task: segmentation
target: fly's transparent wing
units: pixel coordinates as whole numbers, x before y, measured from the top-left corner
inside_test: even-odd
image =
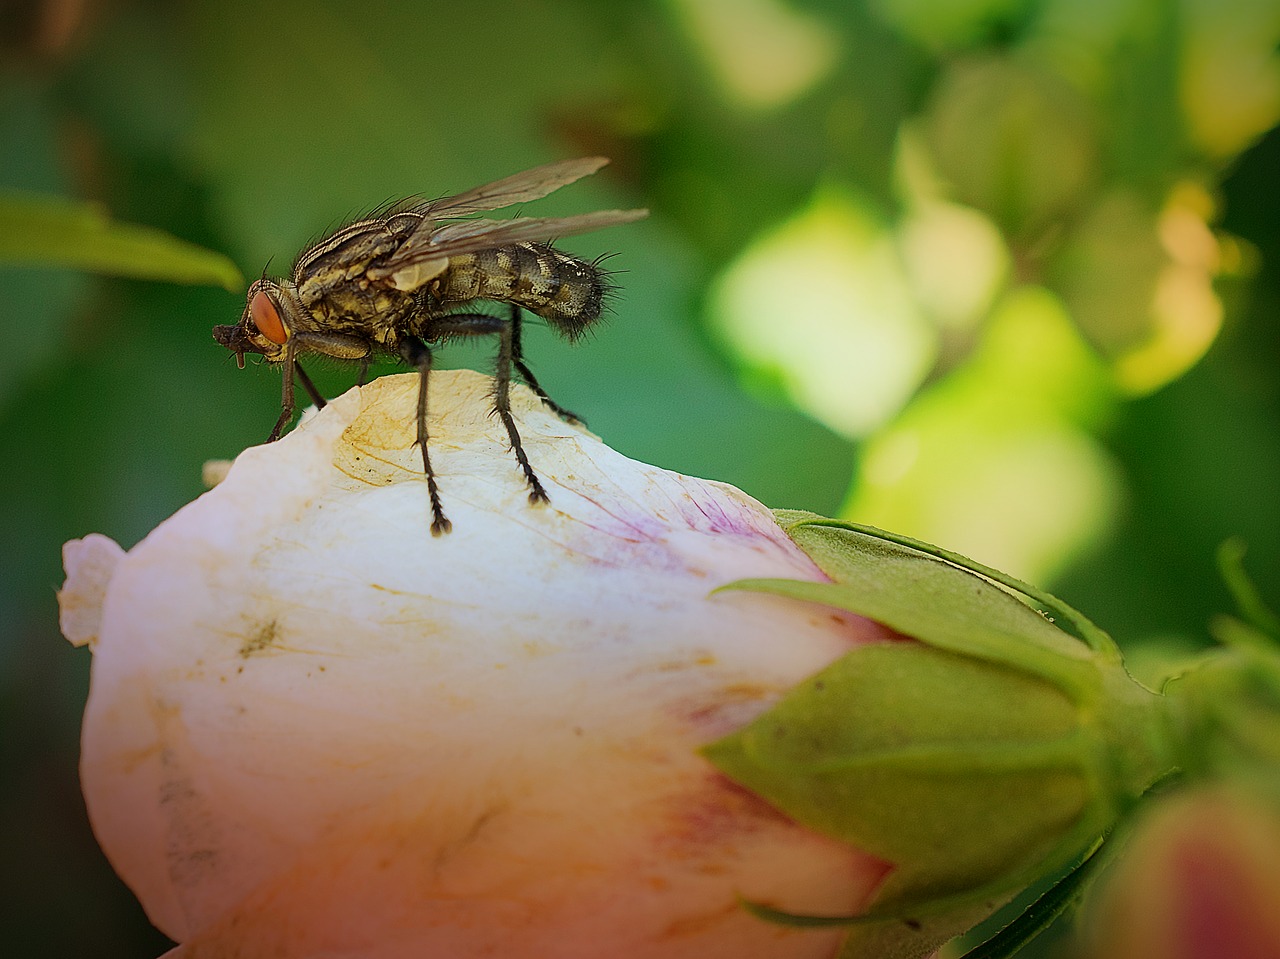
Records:
[[[537,200],[572,182],[597,171],[610,161],[602,157],[589,157],[546,164],[464,192],[454,196],[428,202],[419,211],[429,218],[455,217],[504,208],[511,205]]]
[[[649,215],[646,209],[600,211],[562,218],[518,218],[506,220],[476,219],[453,222],[412,235],[387,263],[368,269],[367,275],[374,280],[384,279],[412,264],[491,249],[522,242],[535,242],[584,233],[611,226],[633,222]]]
[[[505,220],[477,219],[447,223],[432,231],[427,245],[433,256],[447,256],[522,242],[546,240],[589,232],[611,226],[633,222],[647,216],[648,209],[598,211],[566,217],[518,218]]]

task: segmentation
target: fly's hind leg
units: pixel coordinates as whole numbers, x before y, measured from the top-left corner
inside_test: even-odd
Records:
[[[400,352],[404,360],[418,370],[420,376],[417,416],[417,444],[420,448],[432,511],[431,533],[434,537],[451,531],[452,525],[443,512],[437,482],[429,460],[427,419],[428,381],[433,357],[428,346],[417,338],[407,338],[401,343]]]
[[[502,324],[499,349],[496,366],[495,408],[508,434],[513,451],[530,487],[529,500],[532,504],[549,503],[549,498],[532,468],[523,449],[510,409],[509,391],[511,375],[510,368],[513,362],[534,391],[562,417],[576,418],[552,402],[530,376],[523,362],[515,357],[519,356],[518,348],[519,311],[516,307],[513,322]]]
[[[511,361],[526,384],[539,396],[543,403],[565,421],[575,425],[583,425],[584,421],[579,416],[556,403],[540,385],[523,360],[521,337],[522,323],[522,312],[519,306],[513,305],[510,324],[511,334]]]
[[[529,487],[529,501],[534,504],[547,503],[549,498],[527,457],[510,408],[510,396],[511,368],[513,360],[513,324],[501,318],[484,314],[448,314],[432,320],[430,335],[431,339],[442,339],[453,336],[497,335],[500,342],[495,371],[494,410],[502,422],[508,436],[510,445]]]

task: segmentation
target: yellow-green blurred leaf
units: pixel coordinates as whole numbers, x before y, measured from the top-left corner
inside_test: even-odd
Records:
[[[948,50],[979,42],[1005,23],[1017,20],[1030,4],[1025,0],[873,0],[871,7],[880,18],[903,34],[931,49]]]
[[[1214,159],[1228,159],[1276,124],[1280,116],[1280,60],[1275,51],[1280,39],[1280,6],[1269,0],[1185,0],[1186,40],[1183,49],[1179,92],[1193,143]]]
[[[234,292],[244,284],[238,268],[225,256],[179,239],[155,228],[111,220],[101,205],[52,196],[0,195],[0,263],[13,263],[60,266],[116,275],[192,284],[216,284]]]
[[[1055,283],[1078,326],[1111,363],[1117,384],[1130,393],[1149,393],[1186,372],[1212,344],[1221,326],[1224,310],[1212,285],[1222,263],[1218,239],[1207,224],[1214,204],[1204,189],[1189,180],[1175,185],[1159,209],[1132,191],[1118,190],[1108,193],[1080,219],[1067,237],[1054,265]]]
[[[1027,239],[1050,227],[1080,201],[1098,174],[1096,121],[1093,105],[1059,77],[1030,60],[989,56],[957,61],[946,66],[925,119],[925,135],[939,173],[952,184],[955,198],[992,216],[1012,237]]]

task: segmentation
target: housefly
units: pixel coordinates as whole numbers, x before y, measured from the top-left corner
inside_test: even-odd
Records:
[[[528,485],[530,503],[545,503],[549,499],[526,455],[509,406],[512,367],[548,408],[572,423],[578,418],[549,398],[525,363],[521,346],[522,310],[543,318],[551,328],[572,342],[601,317],[611,284],[599,261],[585,261],[555,248],[550,240],[640,220],[648,210],[607,210],[560,218],[486,219],[477,214],[539,199],[603,167],[608,161],[597,156],[544,165],[450,197],[429,201],[404,201],[340,229],[309,247],[299,256],[288,279],[261,278],[250,286],[240,323],[214,327],[214,339],[232,351],[243,369],[245,353],[261,354],[269,362],[282,364],[282,411],[267,441],[276,441],[293,417],[295,377],[318,407],[326,402],[298,362],[299,355],[312,353],[359,363],[363,384],[371,357],[379,351],[397,356],[419,371],[416,444],[420,449],[431,503],[433,535],[449,532],[428,450],[427,402],[434,347],[456,337],[492,335],[498,340],[494,405]],[[505,316],[480,308],[482,303],[506,305]]]

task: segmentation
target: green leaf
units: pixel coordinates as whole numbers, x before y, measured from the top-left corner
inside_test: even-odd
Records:
[[[244,281],[238,269],[226,256],[189,243],[154,228],[112,221],[100,205],[51,196],[0,194],[0,262],[61,266],[108,274],[192,284],[217,284],[233,292],[241,288]]]
[[[1107,860],[1102,851],[1105,844],[1104,840],[1049,889],[992,937],[964,954],[963,959],[1010,959],[1077,903],[1098,870],[1099,865]]]

